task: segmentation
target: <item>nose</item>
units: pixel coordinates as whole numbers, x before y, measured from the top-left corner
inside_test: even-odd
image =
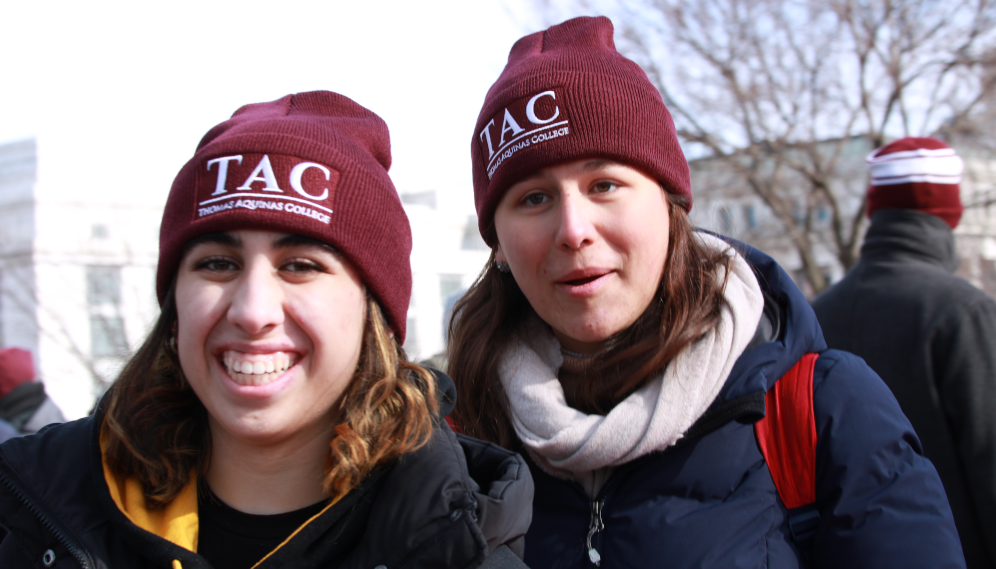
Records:
[[[570,250],[578,250],[593,243],[597,237],[597,233],[593,217],[595,213],[592,206],[577,192],[566,191],[562,195],[560,206],[560,222],[557,231],[556,240],[558,247]]]
[[[283,291],[279,283],[276,271],[266,259],[254,259],[249,261],[242,271],[227,314],[227,320],[252,336],[266,333],[282,323],[284,319]]]

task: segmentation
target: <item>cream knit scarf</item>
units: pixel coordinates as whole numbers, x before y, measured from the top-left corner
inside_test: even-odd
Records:
[[[533,458],[544,470],[558,477],[579,480],[596,471],[624,464],[648,453],[674,445],[714,401],[736,361],[752,338],[763,310],[763,298],[757,281],[747,262],[723,241],[709,234],[695,233],[696,237],[709,248],[724,251],[733,258],[732,269],[725,288],[726,307],[717,326],[702,338],[688,346],[673,359],[662,374],[623,400],[606,415],[587,415],[568,406],[557,373],[563,362],[559,343],[546,324],[534,317],[504,356],[499,368],[499,375],[510,403],[512,422],[518,436]]]

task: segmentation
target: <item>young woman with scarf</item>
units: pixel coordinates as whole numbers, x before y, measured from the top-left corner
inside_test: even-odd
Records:
[[[526,563],[532,567],[961,567],[964,563],[944,491],[913,430],[884,384],[858,357],[827,349],[812,309],[788,276],[770,257],[746,245],[692,228],[687,215],[693,204],[688,169],[667,107],[643,71],[615,50],[612,25],[606,18],[578,18],[522,38],[513,46],[503,73],[487,94],[471,141],[475,197],[482,237],[493,248],[493,262],[454,309],[448,367],[460,394],[452,421],[464,432],[525,453],[536,483],[533,521],[526,538]],[[815,440],[815,465],[797,464],[799,476],[814,471],[815,501],[805,512],[810,535],[794,535],[794,513],[782,502],[752,425],[766,414],[765,395],[809,353],[819,356],[801,384],[810,386]]]

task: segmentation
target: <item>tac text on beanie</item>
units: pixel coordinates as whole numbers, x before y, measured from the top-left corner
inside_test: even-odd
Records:
[[[907,137],[895,141],[872,152],[867,159],[871,175],[871,181],[867,196],[867,214],[870,218],[876,210],[895,208],[916,210],[940,217],[953,229],[958,225],[964,209],[960,199],[959,187],[963,166],[961,158],[946,144],[938,139],[927,137]]]
[[[495,209],[505,191],[518,180],[550,165],[587,158],[607,158],[637,168],[660,183],[666,191],[688,197],[686,207],[691,208],[689,169],[677,139],[674,124],[660,94],[637,64],[618,53],[614,45],[612,21],[604,17],[579,17],[522,38],[513,45],[505,69],[488,92],[477,122],[471,146],[475,200],[481,234],[490,246],[495,245],[492,227]]]
[[[173,280],[185,244],[199,235],[241,229],[257,229],[303,235],[331,245],[355,266],[368,290],[378,300],[399,342],[404,342],[412,281],[410,258],[412,241],[410,225],[388,171],[391,164],[390,140],[387,126],[380,117],[346,97],[326,90],[288,95],[275,101],[242,106],[231,118],[210,130],[200,142],[194,156],[183,166],[172,185],[161,224],[157,292],[161,304]]]

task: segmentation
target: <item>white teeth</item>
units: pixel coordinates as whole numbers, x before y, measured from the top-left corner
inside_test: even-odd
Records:
[[[249,354],[232,351],[228,351],[223,354],[222,360],[228,371],[229,376],[237,383],[241,385],[251,385],[256,386],[268,384],[281,376],[283,372],[290,368],[292,364],[290,355],[283,352],[278,352],[267,354]]]

